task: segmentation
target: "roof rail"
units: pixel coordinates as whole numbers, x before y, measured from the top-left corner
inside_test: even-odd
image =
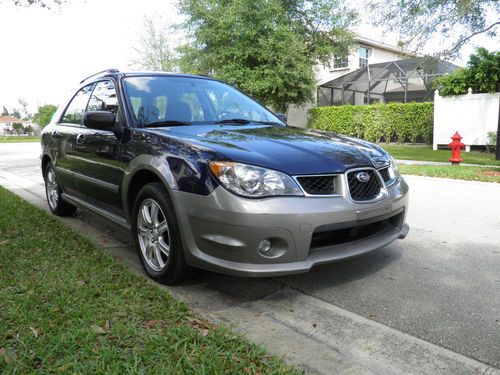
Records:
[[[91,78],[100,74],[105,73],[119,73],[119,69],[111,68],[109,69],[103,70],[89,76],[83,79],[80,83],[81,84]]]

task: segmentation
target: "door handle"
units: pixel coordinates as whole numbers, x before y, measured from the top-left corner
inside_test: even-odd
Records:
[[[60,138],[60,134],[56,131],[53,131],[51,134],[51,138],[55,140],[59,138]]]
[[[76,143],[81,145],[85,143],[85,135],[83,134],[78,134],[76,138]]]

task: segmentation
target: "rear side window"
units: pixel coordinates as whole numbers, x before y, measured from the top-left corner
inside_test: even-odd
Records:
[[[89,100],[91,94],[95,84],[91,84],[82,88],[74,97],[68,106],[63,116],[62,121],[64,123],[82,124],[83,116]]]
[[[115,88],[111,81],[102,81],[97,83],[93,91],[88,104],[87,111],[111,111],[116,115],[118,111],[118,102]]]

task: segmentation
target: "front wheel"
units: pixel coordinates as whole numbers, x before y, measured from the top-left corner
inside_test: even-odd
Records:
[[[67,202],[62,199],[62,190],[57,181],[55,173],[54,168],[51,162],[47,166],[45,170],[45,186],[47,201],[51,212],[58,216],[70,216],[74,214],[77,208],[71,204]]]
[[[173,205],[165,188],[162,183],[151,183],[144,186],[138,194],[134,205],[132,229],[138,253],[142,264],[147,274],[153,279],[164,284],[172,284],[177,283],[189,277],[191,269],[185,261],[180,232]]]

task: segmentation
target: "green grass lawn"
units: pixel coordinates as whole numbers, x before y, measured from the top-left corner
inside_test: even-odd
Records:
[[[61,222],[0,187],[0,374],[48,373],[177,374],[240,374],[295,373],[295,370],[287,368],[280,359],[269,355],[261,348],[246,341],[228,329],[217,327],[195,316],[187,307],[151,281],[134,274],[125,266],[85,238],[69,229]]]
[[[406,174],[418,175],[425,176],[469,180],[500,183],[500,168],[479,167],[471,166],[446,166],[424,165],[408,165],[400,164],[399,167],[401,173]]]
[[[16,136],[9,137],[5,136],[0,136],[0,143],[15,142],[40,142],[40,137],[32,136],[24,136],[26,137]]]
[[[432,161],[447,162],[451,156],[451,150],[439,150],[433,151],[432,146],[424,145],[413,145],[391,144],[383,143],[379,145],[386,150],[396,159],[426,161]],[[495,154],[491,153],[472,151],[474,152],[462,152],[463,163],[487,165],[496,165],[500,166],[500,161],[495,161]]]

